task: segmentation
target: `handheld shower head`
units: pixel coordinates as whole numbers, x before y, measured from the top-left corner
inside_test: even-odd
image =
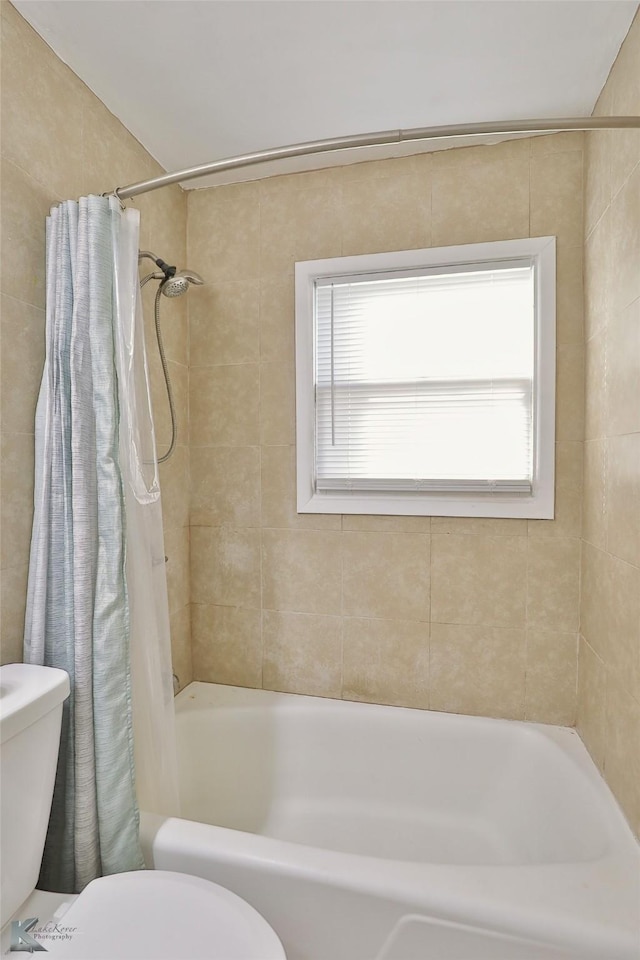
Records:
[[[204,284],[202,277],[194,271],[188,270],[181,270],[176,272],[173,276],[167,277],[163,282],[160,287],[161,292],[167,297],[172,298],[179,296],[186,292],[189,288],[189,284],[200,285]]]
[[[205,282],[200,275],[193,271],[184,269],[179,271],[175,266],[170,266],[150,251],[139,251],[138,259],[139,261],[145,258],[150,259],[159,267],[162,273],[151,274],[142,281],[143,285],[148,279],[161,279],[160,291],[169,298],[180,296],[188,290],[190,284],[201,285]]]

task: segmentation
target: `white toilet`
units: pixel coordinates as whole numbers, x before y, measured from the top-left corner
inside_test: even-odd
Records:
[[[275,932],[258,912],[238,896],[210,881],[180,873],[150,870],[106,876],[90,883],[63,912],[58,910],[54,917],[38,916],[38,922],[27,930],[24,922],[35,917],[45,895],[35,893],[50,810],[59,745],[63,701],[69,694],[69,678],[64,671],[24,664],[11,664],[0,668],[1,800],[1,922],[4,944],[22,935],[34,937],[51,956],[95,960],[245,960],[286,960],[284,950]],[[11,920],[24,924],[10,926]]]

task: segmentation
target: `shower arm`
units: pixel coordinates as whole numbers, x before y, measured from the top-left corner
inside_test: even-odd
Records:
[[[550,134],[568,131],[587,131],[611,129],[640,129],[640,116],[619,116],[615,117],[598,117],[486,122],[405,129],[314,141],[260,151],[211,162],[122,187],[116,187],[111,193],[121,201],[173,184],[206,176],[218,172],[252,166],[265,162],[364,147],[461,138],[526,134]]]
[[[153,262],[157,264],[159,259],[155,254],[150,251],[144,250],[140,250],[138,254],[138,259],[139,263],[142,259],[149,259]]]
[[[167,264],[160,258],[150,251],[142,250],[138,254],[138,264],[143,259],[150,259],[159,267],[162,272],[162,275],[154,275],[154,278],[168,280],[175,276],[177,270],[176,266],[172,266]]]
[[[140,281],[140,289],[143,289],[148,282],[152,280],[165,280],[165,275],[159,272],[155,272],[147,275]]]

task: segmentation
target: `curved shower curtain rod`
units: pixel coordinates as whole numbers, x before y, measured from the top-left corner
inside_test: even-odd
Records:
[[[486,122],[404,129],[307,142],[278,148],[274,148],[211,162],[122,187],[118,187],[112,192],[122,201],[178,182],[199,178],[217,172],[251,166],[264,162],[370,146],[399,144],[404,142],[529,133],[534,134],[548,134],[566,131],[584,131],[608,129],[640,128],[640,116],[622,116],[618,117],[573,118]]]

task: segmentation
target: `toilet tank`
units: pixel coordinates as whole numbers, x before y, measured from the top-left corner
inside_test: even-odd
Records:
[[[59,747],[63,702],[70,692],[69,677],[63,670],[28,664],[11,664],[0,667],[0,873],[1,877],[0,916],[2,927],[35,889],[39,873],[51,806]]]

